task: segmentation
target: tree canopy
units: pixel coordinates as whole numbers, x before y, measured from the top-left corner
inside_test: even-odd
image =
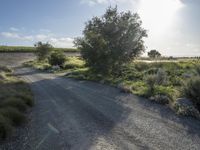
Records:
[[[148,56],[151,58],[155,59],[156,58],[161,57],[161,54],[156,50],[152,50],[148,52]]]
[[[138,14],[129,12],[123,12],[119,13],[116,6],[115,8],[109,7],[105,13],[102,17],[94,17],[89,21],[86,24],[83,34],[84,36],[81,38],[77,38],[74,43],[81,51],[82,56],[85,60],[87,65],[91,68],[98,72],[108,73],[119,68],[125,63],[130,62],[133,58],[138,56],[145,51],[145,48],[143,38],[147,36],[146,30],[141,27],[142,23]]]

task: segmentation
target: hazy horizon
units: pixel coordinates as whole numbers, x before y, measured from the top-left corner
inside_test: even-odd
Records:
[[[55,0],[50,1],[46,0],[41,1],[37,0],[33,1],[22,0],[18,1],[2,0],[0,7],[0,17],[1,21],[0,30],[0,45],[17,46],[33,46],[34,43],[38,41],[49,42],[56,47],[65,47],[69,48],[73,47],[73,38],[80,36],[82,36],[82,32],[84,28],[85,23],[94,16],[102,16],[108,6],[118,6],[119,11],[126,11],[128,10],[139,13],[143,22],[143,27],[148,30],[148,38],[145,39],[145,44],[147,47],[146,52],[152,49],[156,49],[161,52],[162,55],[167,56],[200,56],[200,20],[198,19],[200,12],[200,1],[196,0],[80,0],[70,1],[60,0],[59,3]]]

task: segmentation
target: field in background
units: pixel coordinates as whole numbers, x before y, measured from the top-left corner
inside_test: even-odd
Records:
[[[36,51],[35,47],[31,47],[17,46],[0,46],[0,52],[34,52]],[[79,50],[74,48],[53,48],[53,50],[60,50],[66,52],[79,52]]]

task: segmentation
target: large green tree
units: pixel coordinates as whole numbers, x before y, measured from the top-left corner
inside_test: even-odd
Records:
[[[157,58],[161,57],[161,54],[156,50],[152,50],[148,52],[148,55],[149,57],[154,59]]]
[[[118,13],[117,7],[113,8],[109,7],[106,12],[102,17],[94,17],[89,21],[86,24],[83,34],[84,36],[81,38],[77,38],[74,43],[81,51],[82,56],[86,61],[86,65],[97,72],[104,73],[110,73],[111,71],[115,71],[119,69],[122,65],[128,62],[132,61],[133,58],[140,55],[145,49],[143,38],[148,36],[145,30],[141,27],[142,23],[138,14],[129,12],[124,12]]]

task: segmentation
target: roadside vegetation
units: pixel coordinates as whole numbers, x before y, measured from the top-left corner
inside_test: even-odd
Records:
[[[30,89],[28,84],[16,77],[12,75],[12,70],[6,67],[2,66],[0,66],[0,139],[4,139],[11,135],[15,128],[16,127],[26,122],[27,118],[26,117],[26,113],[29,107],[31,107],[34,105],[33,96]]]
[[[106,83],[120,88],[124,92],[132,93],[149,99],[150,100],[158,103],[167,105],[174,110],[177,114],[191,116],[198,118],[200,118],[200,63],[199,58],[193,59],[185,59],[165,62],[157,61],[162,57],[158,50],[152,50],[148,53],[149,59],[153,61],[149,63],[142,61],[138,61],[137,59],[145,50],[143,38],[147,37],[146,30],[141,27],[142,23],[138,15],[127,12],[118,13],[117,8],[113,8],[109,7],[106,12],[102,17],[94,17],[88,23],[87,21],[85,29],[83,32],[84,37],[77,38],[74,42],[78,49],[80,49],[82,57],[69,57],[65,58],[61,51],[52,51],[52,47],[47,44],[44,52],[47,52],[41,60],[38,54],[38,60],[26,63],[26,65],[34,67],[38,69],[51,71],[52,72],[63,71],[67,72],[67,77],[76,78],[76,79],[97,81],[102,83]],[[45,44],[35,46],[38,53],[45,45]]]
[[[36,48],[34,47],[17,46],[0,46],[0,52],[35,52],[36,50]],[[79,52],[81,51],[75,48],[53,48],[53,50],[57,51],[57,50],[65,52]]]

